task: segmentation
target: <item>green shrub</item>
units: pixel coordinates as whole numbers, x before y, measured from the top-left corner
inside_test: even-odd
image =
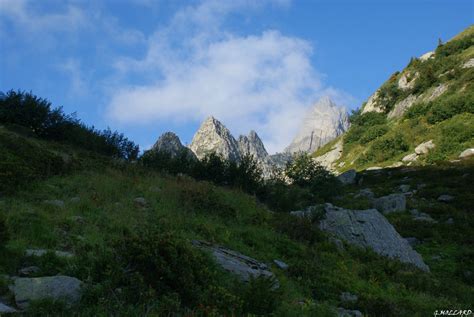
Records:
[[[474,45],[474,35],[470,34],[472,35],[462,37],[462,38],[449,41],[447,43],[439,45],[435,51],[436,57],[444,57],[459,53],[464,50]]]
[[[0,249],[1,249],[5,246],[8,241],[10,236],[8,230],[8,228],[6,224],[6,221],[2,215],[0,213]]]
[[[382,113],[374,112],[367,112],[359,115],[351,121],[352,126],[369,127],[371,126],[385,124],[387,121],[386,115]]]
[[[376,126],[368,127],[360,138],[360,140],[359,140],[361,144],[365,144],[374,140],[384,135],[388,132],[388,127],[384,125],[378,125]]]
[[[427,120],[430,124],[434,124],[448,119],[458,114],[465,113],[474,113],[474,93],[470,92],[466,94],[453,94],[446,98],[439,99],[432,102],[431,106],[431,110],[428,114]]]
[[[198,185],[193,184],[190,186],[185,183],[181,188],[180,196],[180,200],[187,210],[194,212],[212,214],[227,217],[234,217],[238,214],[234,207],[222,202],[222,198],[212,186]]]
[[[251,279],[248,284],[244,286],[241,292],[241,297],[243,301],[243,310],[247,313],[259,315],[267,315],[273,313],[279,304],[280,304],[282,293],[276,286],[276,282],[272,279],[260,277],[261,278]]]
[[[294,184],[299,186],[306,187],[319,182],[322,183],[334,176],[323,167],[316,162],[308,155],[303,152],[295,157],[292,161],[288,163],[285,169],[285,174],[290,180]]]
[[[7,125],[17,125],[25,127],[39,137],[67,143],[81,147],[85,149],[100,153],[105,155],[112,156],[129,160],[133,160],[137,158],[139,150],[138,146],[121,134],[117,132],[113,132],[109,129],[101,131],[97,130],[93,127],[88,127],[73,115],[65,115],[61,108],[52,109],[50,102],[45,99],[40,98],[30,93],[10,91],[1,95],[0,102],[0,123]]]
[[[408,151],[409,147],[402,134],[396,134],[394,135],[387,135],[374,141],[365,155],[360,159],[362,163],[367,162],[383,162],[392,158],[404,152]]]

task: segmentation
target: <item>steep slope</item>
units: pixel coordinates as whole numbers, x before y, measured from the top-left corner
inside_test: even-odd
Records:
[[[360,112],[351,117],[352,126],[342,137],[315,152],[313,156],[319,159],[334,148],[337,142],[342,140],[343,154],[332,156],[333,160],[330,165],[341,171],[351,168],[362,169],[374,166],[384,167],[389,166],[433,164],[441,161],[456,160],[464,150],[474,147],[474,27],[473,25],[447,43],[439,45],[434,52],[430,52],[419,58],[412,58],[407,67],[400,72],[394,73],[362,106]]]
[[[195,157],[194,153],[187,147],[183,146],[179,138],[175,133],[171,132],[166,132],[161,135],[157,141],[150,150],[152,151],[166,153],[172,157],[176,157],[184,152],[188,156],[192,158]]]
[[[225,159],[237,161],[240,159],[239,145],[228,129],[223,124],[213,117],[211,116],[206,119],[195,134],[189,147],[196,155],[200,159],[204,158],[206,155],[214,152],[221,156]]]
[[[305,116],[303,121],[296,136],[289,146],[284,150],[289,153],[302,152],[311,153],[335,138],[347,130],[349,126],[348,114],[345,109],[336,105],[330,98],[326,96],[320,99],[308,112]]]

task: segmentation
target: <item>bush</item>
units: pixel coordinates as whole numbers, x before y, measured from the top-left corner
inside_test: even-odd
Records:
[[[385,136],[381,138],[374,141],[365,155],[358,160],[363,162],[360,163],[377,162],[382,162],[390,159],[404,152],[408,151],[409,147],[402,134],[397,134],[389,136]]]
[[[8,228],[6,224],[6,222],[2,215],[0,215],[0,249],[4,247],[8,241],[10,236],[9,235]]]
[[[446,98],[436,100],[431,103],[430,107],[431,109],[428,115],[427,119],[428,123],[433,124],[446,120],[458,114],[465,113],[474,113],[474,93],[470,92],[467,94],[455,94],[450,96]]]
[[[61,108],[52,109],[50,102],[45,99],[40,98],[30,93],[11,91],[4,93],[0,99],[0,123],[8,125],[17,125],[22,126],[28,129],[38,137],[68,143],[92,151],[106,155],[129,160],[133,160],[137,158],[139,150],[138,146],[128,139],[122,134],[107,129],[102,131],[97,130],[93,127],[88,127],[79,120],[75,118],[75,115],[65,115]]]
[[[384,135],[388,132],[388,127],[385,125],[375,125],[377,126],[368,127],[360,138],[360,143],[362,144],[370,142]]]
[[[293,161],[288,162],[285,170],[285,175],[290,179],[291,183],[302,187],[307,187],[316,183],[320,182],[324,182],[331,178],[332,174],[329,172],[315,161],[308,155],[304,153],[300,153],[302,154],[297,155]]]

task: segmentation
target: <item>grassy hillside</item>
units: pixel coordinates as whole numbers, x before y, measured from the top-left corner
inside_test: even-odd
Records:
[[[342,157],[336,162],[336,166],[342,165],[341,171],[353,168],[360,170],[373,166],[389,166],[400,161],[406,155],[414,152],[414,148],[421,143],[432,140],[436,146],[428,155],[420,156],[417,161],[410,164],[421,165],[456,159],[463,150],[474,147],[474,68],[472,64],[474,57],[474,27],[473,25],[450,41],[439,45],[431,57],[424,59],[413,58],[404,70],[393,74],[362,107],[360,111],[351,117],[352,126],[343,137],[344,148]],[[313,156],[319,156],[330,150],[334,142],[317,151]]]
[[[473,163],[466,162],[456,167],[440,167],[436,170],[423,169],[410,172],[394,171],[385,174],[365,173],[363,187],[371,187],[378,196],[392,192],[403,182],[414,187],[425,184],[409,202],[409,206],[431,215],[439,223],[429,224],[415,221],[406,213],[396,214],[388,218],[404,236],[418,237],[422,242],[417,248],[433,272],[425,273],[408,266],[347,245],[338,247],[309,221],[290,217],[287,213],[272,212],[255,198],[239,190],[196,181],[186,176],[167,176],[133,164],[115,166],[108,161],[98,161],[90,154],[82,153],[83,163],[97,168],[80,169],[34,181],[2,196],[0,203],[0,243],[0,275],[15,276],[20,268],[35,265],[41,269],[32,276],[41,276],[61,274],[77,277],[86,283],[85,293],[79,305],[71,310],[57,303],[35,302],[26,315],[34,316],[55,315],[71,316],[116,315],[125,316],[166,315],[171,312],[188,315],[257,314],[283,316],[332,316],[336,307],[357,309],[369,316],[425,316],[440,308],[469,307],[474,297],[474,281],[470,272],[474,266],[472,231],[473,221],[471,206],[474,202],[469,189],[470,175],[474,174]],[[195,238],[225,246],[268,264],[279,280],[280,288],[275,290],[268,281],[258,280],[244,284],[217,266],[209,255],[193,247],[191,243]],[[2,147],[21,138],[21,144],[36,145],[46,153],[64,153],[71,149],[57,143],[32,139],[4,129],[1,140]],[[361,187],[352,184],[341,189],[338,197],[331,200],[335,205],[355,208],[368,208],[368,201],[352,197]],[[25,256],[25,250],[36,248],[65,251],[75,254],[72,258],[58,258],[52,253],[38,258]],[[19,151],[23,158],[14,161],[25,166],[41,166],[45,161],[42,155]],[[455,194],[456,200],[448,206],[436,200],[437,194]],[[358,300],[353,303],[342,302],[339,295],[343,292],[358,294]],[[0,281],[0,296],[8,298],[7,280],[3,277]],[[278,258],[290,265],[287,271],[277,268],[272,262]],[[45,200],[63,200],[64,207],[52,206]],[[137,196],[146,199],[146,206],[135,203]],[[453,217],[455,225],[444,222]]]

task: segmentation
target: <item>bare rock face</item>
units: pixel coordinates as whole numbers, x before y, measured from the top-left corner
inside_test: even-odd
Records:
[[[265,159],[268,155],[263,143],[255,131],[251,130],[248,136],[240,136],[238,141],[239,147],[239,151],[241,156],[248,155],[252,155],[255,159],[260,160]]]
[[[325,218],[320,223],[321,230],[328,232],[349,243],[364,248],[370,248],[378,254],[407,263],[412,264],[424,271],[429,271],[429,267],[424,263],[422,257],[415,251],[412,248],[406,240],[401,237],[395,229],[382,214],[375,209],[361,210],[352,210],[336,207],[330,204],[325,204]]]
[[[314,160],[324,167],[330,170],[335,170],[335,168],[334,163],[342,156],[343,148],[343,142],[341,138],[327,153],[326,153],[320,156],[314,158]]]
[[[182,154],[182,153],[186,153],[189,157],[195,158],[194,153],[186,147],[182,145],[182,144],[179,138],[175,133],[171,132],[166,132],[162,134],[152,148],[151,151],[161,152],[169,154],[171,157],[175,157]]]
[[[269,269],[267,265],[240,253],[221,246],[213,245],[203,241],[194,240],[192,242],[195,247],[209,251],[212,255],[217,263],[225,270],[238,276],[242,281],[247,282],[252,278],[256,278],[261,277],[273,279],[278,283],[273,273]]]
[[[377,90],[374,94],[369,97],[361,112],[362,114],[368,112],[383,112],[383,108],[379,105],[379,90]]]
[[[236,161],[240,160],[239,144],[231,134],[229,130],[220,122],[211,116],[204,121],[194,136],[190,148],[194,152],[198,159],[203,159],[207,154],[215,153],[223,157],[224,159]]]
[[[286,149],[285,151],[290,153],[303,152],[312,153],[320,147],[334,139],[346,131],[349,127],[349,120],[348,115],[345,109],[336,105],[329,97],[323,97],[317,102],[307,114],[301,125],[300,129],[293,141]]]

